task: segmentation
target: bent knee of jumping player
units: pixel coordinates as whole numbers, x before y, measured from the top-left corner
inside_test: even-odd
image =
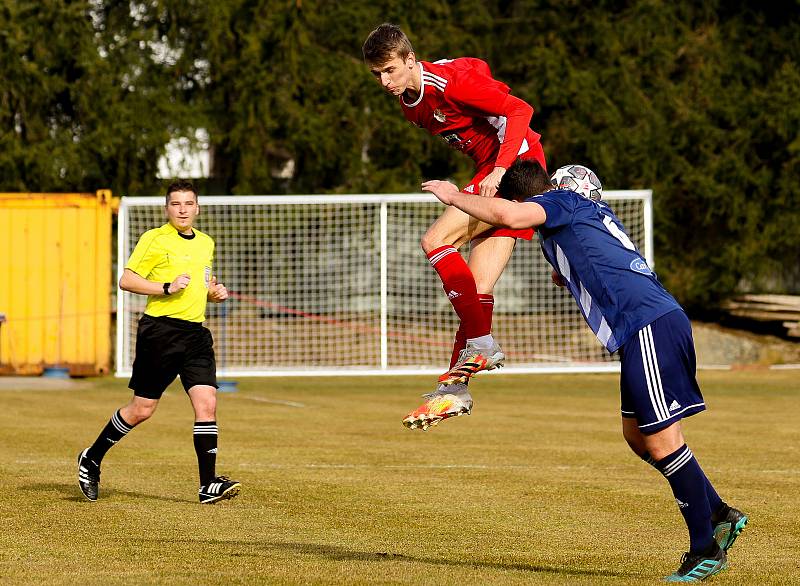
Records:
[[[425,253],[428,254],[440,247],[445,245],[439,239],[435,238],[427,232],[421,237],[420,244]]]
[[[422,237],[420,241],[420,245],[425,253],[429,254],[435,250],[444,246],[452,246],[458,249],[465,243],[467,239],[462,233],[454,232],[445,232],[438,230],[434,230],[432,226]]]
[[[473,274],[475,280],[477,293],[484,295],[492,295],[496,284],[502,274],[503,268],[496,270],[486,270],[479,267],[474,267],[470,264],[470,268]]]
[[[443,246],[451,246],[459,248],[491,227],[471,217],[459,209],[450,207],[430,226],[421,239],[421,246],[427,255],[431,252]]]

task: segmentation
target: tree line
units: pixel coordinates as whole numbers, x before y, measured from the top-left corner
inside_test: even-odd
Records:
[[[423,178],[468,179],[471,162],[404,121],[396,102],[382,92],[361,60],[361,43],[381,21],[395,22],[407,31],[421,60],[471,55],[487,60],[495,75],[536,108],[531,126],[541,134],[550,167],[578,161],[595,169],[608,189],[653,188],[657,269],[662,280],[691,311],[709,313],[737,290],[800,292],[800,186],[800,2],[621,0],[586,3],[575,0],[376,0],[372,2],[309,0],[93,0],[86,2],[11,0],[0,5],[0,122],[0,191],[89,191],[108,186],[120,195],[160,194],[163,186],[156,176],[157,162],[169,139],[208,129],[213,153],[213,176],[201,185],[206,193],[348,193],[417,191]]]

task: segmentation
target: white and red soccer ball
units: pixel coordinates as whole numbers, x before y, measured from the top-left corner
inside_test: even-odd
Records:
[[[595,173],[583,165],[574,164],[561,167],[551,176],[551,182],[556,189],[567,189],[575,192],[586,198],[596,201],[602,200],[602,185]]]

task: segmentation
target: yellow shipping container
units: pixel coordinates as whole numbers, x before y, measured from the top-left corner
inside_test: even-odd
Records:
[[[0,194],[0,314],[5,314],[5,322],[0,325],[0,373],[38,374],[48,366],[68,367],[71,375],[82,376],[108,373],[110,368],[111,256],[112,196],[109,190],[101,190],[93,194],[50,194],[30,193]]]

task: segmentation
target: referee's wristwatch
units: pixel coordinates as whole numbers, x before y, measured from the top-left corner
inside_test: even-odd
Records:
[[[163,284],[163,289],[164,295],[168,296],[171,295],[171,294],[169,290],[171,283],[166,282],[164,283]]]

